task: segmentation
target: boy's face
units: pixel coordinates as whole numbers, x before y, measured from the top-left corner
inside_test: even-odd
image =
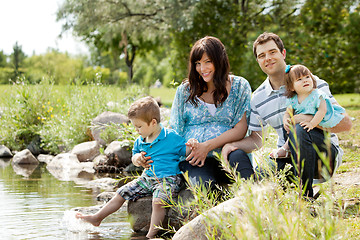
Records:
[[[130,120],[135,127],[136,130],[144,139],[149,136],[153,134],[156,130],[157,121],[154,118],[148,125],[148,123],[140,119],[134,118],[135,119],[130,119]]]
[[[257,56],[257,61],[259,65],[263,72],[270,76],[276,74],[280,72],[285,72],[286,65],[285,61],[286,53],[285,49],[281,53],[276,43],[272,40],[260,45],[259,44],[256,48]]]

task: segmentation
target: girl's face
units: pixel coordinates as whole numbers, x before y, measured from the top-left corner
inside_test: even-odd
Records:
[[[215,67],[213,63],[206,53],[205,52],[200,60],[195,62],[196,70],[204,80],[207,83],[213,80],[215,72]]]
[[[293,80],[293,89],[298,95],[301,94],[307,94],[311,92],[314,88],[314,85],[313,80],[310,75],[305,75]]]

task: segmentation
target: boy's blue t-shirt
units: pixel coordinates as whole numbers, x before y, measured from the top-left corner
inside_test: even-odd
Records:
[[[186,154],[186,150],[185,139],[177,134],[175,130],[171,129],[166,129],[162,127],[162,129],[158,137],[151,143],[146,143],[140,135],[136,140],[132,151],[134,156],[134,154],[142,152],[146,152],[146,156],[151,156],[152,163],[150,169],[144,171],[146,174],[151,177],[163,178],[164,177],[176,175],[181,173],[179,167],[180,157],[185,156]]]

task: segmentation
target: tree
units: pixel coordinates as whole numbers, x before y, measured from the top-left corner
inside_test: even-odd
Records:
[[[211,35],[219,38],[224,44],[227,50],[231,67],[231,71],[235,74],[245,76],[250,82],[252,87],[255,88],[263,81],[264,75],[257,65],[252,53],[252,43],[259,34],[265,31],[278,31],[283,26],[292,22],[291,18],[295,13],[298,1],[292,0],[275,0],[271,1],[267,0],[200,0],[195,2],[190,14],[179,14],[172,22],[173,47],[177,49],[173,64],[176,74],[176,78],[181,80],[186,76],[187,62],[189,53],[193,43],[197,40],[207,35]]]
[[[3,68],[7,66],[7,57],[5,53],[4,55],[4,53],[1,49],[0,54],[0,68]]]
[[[129,83],[133,75],[133,63],[137,53],[146,50],[151,49],[158,44],[167,27],[167,20],[171,12],[176,11],[172,8],[180,6],[182,2],[187,4],[192,1],[158,0],[142,0],[138,1],[128,0],[93,0],[95,1],[80,0],[76,1],[66,0],[57,13],[57,20],[65,20],[63,27],[64,31],[72,29],[75,34],[81,37],[88,42],[93,44],[102,51],[107,50],[115,53],[117,51],[124,54],[124,59],[128,67]],[[176,9],[178,12],[182,9]],[[120,54],[115,57],[119,58]]]
[[[27,80],[31,83],[38,83],[44,78],[50,79],[56,84],[62,84],[64,85],[69,84],[81,78],[82,71],[84,66],[84,61],[79,57],[75,58],[71,57],[66,53],[61,53],[56,50],[52,49],[48,49],[45,54],[38,55],[34,55],[29,57],[25,60],[24,64],[27,70],[25,74]]]
[[[354,37],[358,34],[358,22],[351,21],[351,18],[359,19],[359,12],[351,10],[358,1],[356,0],[307,0],[302,7],[299,15],[297,21],[298,28],[296,28],[290,33],[292,40],[292,63],[300,63],[308,66],[311,71],[328,82],[333,93],[353,92],[356,87],[355,84],[359,75],[359,62],[357,57],[359,53],[358,44]]]
[[[11,55],[11,61],[14,71],[14,79],[15,79],[20,76],[23,72],[21,69],[23,62],[26,57],[25,53],[22,50],[22,46],[17,44],[19,43],[17,41],[13,47],[13,52]]]

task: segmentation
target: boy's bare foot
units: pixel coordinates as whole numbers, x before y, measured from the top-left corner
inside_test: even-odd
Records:
[[[83,215],[83,214],[79,212],[75,214],[75,216],[77,219],[81,219],[95,226],[99,226],[101,222],[102,221],[98,219],[93,215]]]

